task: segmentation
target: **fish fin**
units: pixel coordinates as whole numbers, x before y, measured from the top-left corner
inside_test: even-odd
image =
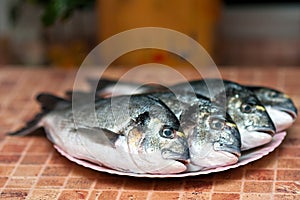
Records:
[[[42,118],[43,118],[44,114],[45,113],[38,113],[31,121],[27,122],[26,126],[14,132],[10,132],[6,134],[12,136],[22,136],[27,135],[31,133],[35,130],[39,128],[40,127],[39,123]]]
[[[122,134],[119,134],[104,128],[100,128],[96,127],[88,128],[79,127],[78,129],[77,127],[77,131],[84,134],[85,136],[91,140],[106,146],[110,146],[114,148],[115,148],[115,143],[120,136],[122,136]]]
[[[51,94],[45,93],[40,93],[36,98],[37,100],[41,105],[43,111],[46,112],[53,110],[57,110],[64,109],[70,106],[71,105],[71,101],[55,96]]]
[[[43,117],[51,111],[57,109],[63,109],[69,106],[70,106],[70,102],[64,99],[55,96],[50,94],[42,93],[36,97],[37,101],[41,104],[42,111],[36,115],[35,116],[32,120],[28,121],[24,127],[14,132],[6,133],[11,136],[17,136],[15,135],[22,136],[27,135],[29,134],[40,127],[41,127],[40,122]]]
[[[90,97],[91,92],[90,94],[90,92],[79,91],[75,91],[69,90],[65,92],[65,95],[68,100],[72,101],[74,99],[72,99],[75,94],[75,97],[80,99],[83,100],[88,97]],[[95,95],[95,100],[101,99],[102,98],[97,95]]]
[[[113,86],[117,84],[118,80],[114,80],[110,79],[102,78],[100,80],[92,78],[88,78],[87,81],[91,87],[92,86],[93,88],[97,88],[97,91],[100,91],[108,87]]]

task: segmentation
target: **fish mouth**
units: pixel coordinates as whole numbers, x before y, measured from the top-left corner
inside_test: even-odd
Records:
[[[282,112],[289,114],[292,118],[294,121],[297,117],[297,110],[295,109],[281,108],[276,108],[276,107],[273,109],[277,109]]]
[[[268,134],[272,136],[274,136],[276,132],[276,131],[270,128],[252,128],[248,127],[247,130],[247,131],[252,132],[259,132]]]
[[[184,164],[189,163],[190,155],[188,150],[187,149],[184,153],[180,153],[167,149],[163,149],[162,152],[162,156],[164,159],[171,160],[175,160]]]
[[[184,165],[188,165],[190,162],[190,160],[182,160],[178,159],[180,160],[174,160],[181,163]]]
[[[239,147],[225,145],[221,145],[218,143],[214,143],[214,150],[218,151],[222,151],[230,153],[238,157],[242,156],[241,155],[241,151]]]

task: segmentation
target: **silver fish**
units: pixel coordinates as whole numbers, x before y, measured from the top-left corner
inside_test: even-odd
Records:
[[[192,81],[188,83],[183,83],[172,86],[171,89],[182,90],[191,90],[189,89],[191,86],[195,93],[200,94],[209,98],[210,96],[210,90],[218,91],[222,92],[220,88],[214,86],[214,84],[220,82],[218,81],[223,81],[226,93],[226,101],[227,111],[237,125],[241,135],[242,146],[241,147],[242,151],[257,147],[265,144],[270,142],[275,132],[275,127],[270,117],[265,108],[254,93],[245,87],[239,84],[230,81],[217,79],[204,79],[202,80]],[[215,92],[215,94],[212,98],[216,102],[222,104],[224,100],[222,94],[219,99],[218,92]],[[209,83],[210,88],[206,87]]]
[[[89,105],[85,103],[81,103],[76,109],[78,122],[75,121],[71,102],[48,94],[41,94],[36,98],[41,104],[43,111],[40,113],[22,129],[10,134],[13,135],[24,135],[28,134],[37,128],[42,126],[46,130],[47,136],[51,141],[73,157],[86,160],[104,166],[121,171],[137,173],[158,174],[170,174],[183,172],[187,169],[186,164],[189,158],[189,153],[187,139],[185,135],[179,130],[180,126],[179,122],[175,115],[170,111],[168,107],[155,97],[148,95],[142,95],[115,97],[108,99],[100,99],[95,102],[96,117],[97,121],[93,121],[94,113],[87,112]]]
[[[247,88],[254,92],[261,102],[266,108],[276,128],[276,131],[279,132],[285,130],[291,126],[293,124],[297,117],[297,109],[291,98],[287,95],[282,92],[279,91],[271,88],[266,87],[252,86],[247,86]]]
[[[210,92],[213,91],[214,95],[211,99],[222,107],[225,100],[227,111],[237,125],[241,136],[242,145],[240,149],[246,150],[260,146],[270,142],[275,132],[275,127],[272,120],[266,110],[266,109],[261,103],[255,94],[244,86],[230,81],[215,79],[206,79],[193,81],[186,83],[182,83],[172,86],[168,89],[165,89],[159,85],[157,90],[155,85],[142,85],[134,83],[120,83],[116,84],[116,82],[107,80],[103,82],[100,79],[100,82],[90,79],[89,81],[92,86],[98,90],[98,95],[101,95],[104,90],[106,95],[110,93],[115,93],[118,95],[127,94],[148,93],[146,92],[167,90],[176,91],[182,91],[194,93],[202,95],[210,99]],[[223,88],[218,87],[221,80],[225,87],[226,95],[223,95]],[[123,87],[123,89],[119,91],[119,87]],[[207,83],[211,87],[207,88]],[[224,99],[225,96],[228,99]]]

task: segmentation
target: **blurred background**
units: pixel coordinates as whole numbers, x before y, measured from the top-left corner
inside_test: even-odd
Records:
[[[122,31],[137,27],[154,26],[169,28],[185,33],[199,42],[213,58],[217,65],[222,66],[232,65],[245,66],[257,65],[264,66],[291,66],[300,65],[300,0],[294,1],[289,0],[285,1],[249,0],[240,1],[236,0],[191,0],[185,1],[177,0],[49,0],[0,0],[0,66],[19,65],[26,67],[53,67],[74,68],[79,67],[84,58],[94,47],[107,38]],[[124,55],[117,59],[113,64],[118,65],[138,65],[153,62],[176,66],[183,66],[188,65],[183,58],[165,51],[148,49],[131,52]],[[171,43],[177,41],[165,41]]]

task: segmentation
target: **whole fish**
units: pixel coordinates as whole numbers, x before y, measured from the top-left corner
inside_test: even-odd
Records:
[[[288,128],[293,124],[297,117],[297,109],[291,98],[287,95],[282,92],[279,91],[271,88],[266,87],[252,86],[247,86],[247,88],[254,92],[263,105],[265,106],[271,118],[275,125],[277,133],[278,132],[288,129],[286,128]]]
[[[223,104],[223,95],[218,96],[222,93],[222,89],[218,87],[218,84],[214,85],[216,83],[223,81],[226,93],[226,100],[227,111],[237,125],[241,136],[241,140],[242,144],[241,149],[246,150],[260,146],[270,142],[275,132],[275,127],[270,117],[265,108],[261,103],[257,97],[252,91],[241,85],[230,81],[217,79],[203,79],[201,80],[193,81],[186,83],[182,83],[172,86],[171,89],[181,90],[185,90],[189,91],[191,87],[194,92],[210,98],[210,91],[215,91],[214,95],[212,99],[219,104]],[[216,91],[221,91],[220,92],[219,95]],[[211,86],[209,89],[207,85]]]
[[[223,116],[222,108],[213,105],[209,99],[205,97],[191,93],[155,92],[157,93],[150,93],[151,95],[156,97],[166,104],[177,117],[180,121],[181,127],[184,133],[187,134],[190,154],[190,162],[188,165],[188,171],[197,171],[235,164],[238,160],[241,154],[240,149],[241,146],[240,135],[236,125],[232,120],[230,116],[228,115]],[[70,97],[74,93],[82,99],[84,99],[88,93],[76,91],[66,94]]]
[[[10,134],[13,135],[24,135],[28,134],[39,127],[44,127],[48,137],[51,141],[73,157],[89,161],[113,169],[126,172],[154,174],[170,174],[183,172],[187,169],[186,164],[189,159],[189,153],[187,139],[185,135],[180,131],[180,125],[178,120],[165,104],[158,99],[150,95],[144,95],[126,96],[103,99],[98,99],[95,103],[95,113],[87,112],[89,105],[85,103],[79,104],[76,109],[76,120],[74,116],[71,102],[48,94],[40,94],[37,98],[41,105],[42,111],[22,129]],[[91,119],[96,117],[96,121]]]
[[[237,125],[241,136],[241,143],[242,141],[241,149],[246,150],[260,146],[270,142],[275,131],[275,127],[268,113],[255,94],[244,86],[238,84],[230,81],[215,79],[204,79],[202,80],[193,81],[185,83],[180,83],[171,87],[166,90],[162,87],[158,85],[158,91],[168,90],[175,91],[184,91],[199,94],[209,98],[211,91],[214,91],[213,101],[218,104],[223,105],[225,100],[227,111]],[[152,91],[157,91],[155,85],[148,85],[144,86],[133,83],[118,83],[115,81],[106,80],[103,83],[101,78],[99,84],[96,80],[90,79],[90,85],[98,90],[97,92],[100,96],[104,93],[106,95],[110,93],[115,95],[145,93]],[[220,80],[224,84],[226,95],[223,94],[223,88],[219,87]],[[210,89],[206,86],[210,84]],[[124,89],[119,90],[120,86]],[[223,99],[225,95],[227,100]]]

